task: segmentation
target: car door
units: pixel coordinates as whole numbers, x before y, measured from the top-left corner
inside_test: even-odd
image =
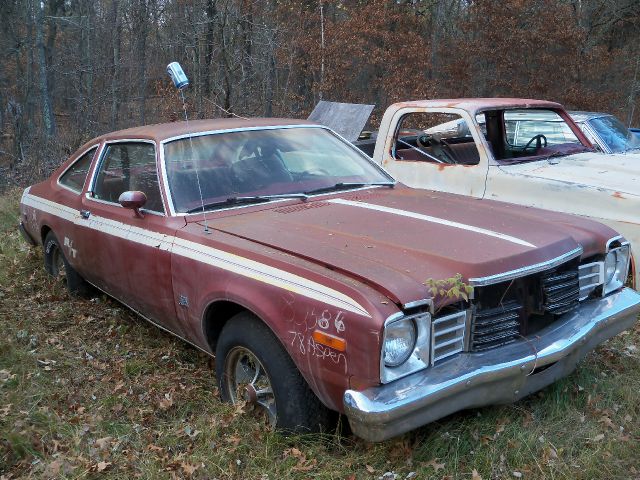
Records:
[[[57,222],[50,224],[60,244],[66,258],[73,268],[80,272],[84,272],[84,257],[78,254],[77,246],[76,225],[80,216],[80,211],[82,207],[82,196],[94,159],[99,148],[99,144],[95,144],[79,153],[58,177],[51,191],[52,195],[51,200],[64,208],[69,209],[69,213],[74,212],[71,217],[55,217]]]
[[[171,280],[170,250],[176,228],[176,220],[166,216],[164,203],[159,186],[156,147],[154,142],[149,140],[119,140],[105,143],[90,186],[83,198],[80,225],[82,244],[77,247],[90,254],[86,278],[92,283],[153,321],[177,333],[179,329],[176,321]],[[148,199],[144,207],[138,213],[119,204],[118,199],[123,192],[132,190],[143,191]]]
[[[383,166],[400,181],[412,187],[445,191],[470,196],[483,197],[488,161],[487,153],[474,123],[466,112],[450,109],[404,109],[398,112],[399,117],[393,124],[398,126],[387,142],[383,158]]]

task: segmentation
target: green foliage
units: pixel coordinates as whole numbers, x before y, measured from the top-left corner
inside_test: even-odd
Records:
[[[435,280],[431,278],[426,280],[423,284],[428,287],[430,292],[434,297],[438,296],[444,298],[468,301],[470,296],[474,288],[466,284],[462,279],[462,275],[458,273],[454,276],[447,279]]]

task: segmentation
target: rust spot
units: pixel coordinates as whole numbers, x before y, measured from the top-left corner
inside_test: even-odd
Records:
[[[625,198],[620,192],[616,191],[617,192],[614,192],[612,196],[616,198],[622,199],[626,199]]]

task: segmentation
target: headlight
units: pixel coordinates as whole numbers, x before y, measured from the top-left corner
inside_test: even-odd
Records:
[[[416,325],[412,319],[403,319],[394,322],[386,326],[385,332],[384,349],[383,353],[385,365],[389,367],[395,367],[400,365],[406,361],[412,353],[416,345],[417,335]]]
[[[625,284],[627,278],[630,258],[630,250],[629,245],[624,245],[619,247],[611,249],[606,255],[604,267],[604,279],[603,294],[607,294],[620,288]]]

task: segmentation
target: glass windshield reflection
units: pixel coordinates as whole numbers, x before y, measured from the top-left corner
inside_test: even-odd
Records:
[[[640,138],[623,125],[620,120],[612,116],[604,116],[591,119],[589,122],[602,140],[610,149],[614,153],[619,153],[640,148]]]
[[[236,197],[301,193],[330,188],[337,184],[363,184],[389,182],[394,180],[354,148],[323,128],[296,127],[264,130],[253,130],[203,135],[171,141],[164,146],[165,161],[168,183],[176,212],[181,213],[192,211],[201,204],[210,205]]]

